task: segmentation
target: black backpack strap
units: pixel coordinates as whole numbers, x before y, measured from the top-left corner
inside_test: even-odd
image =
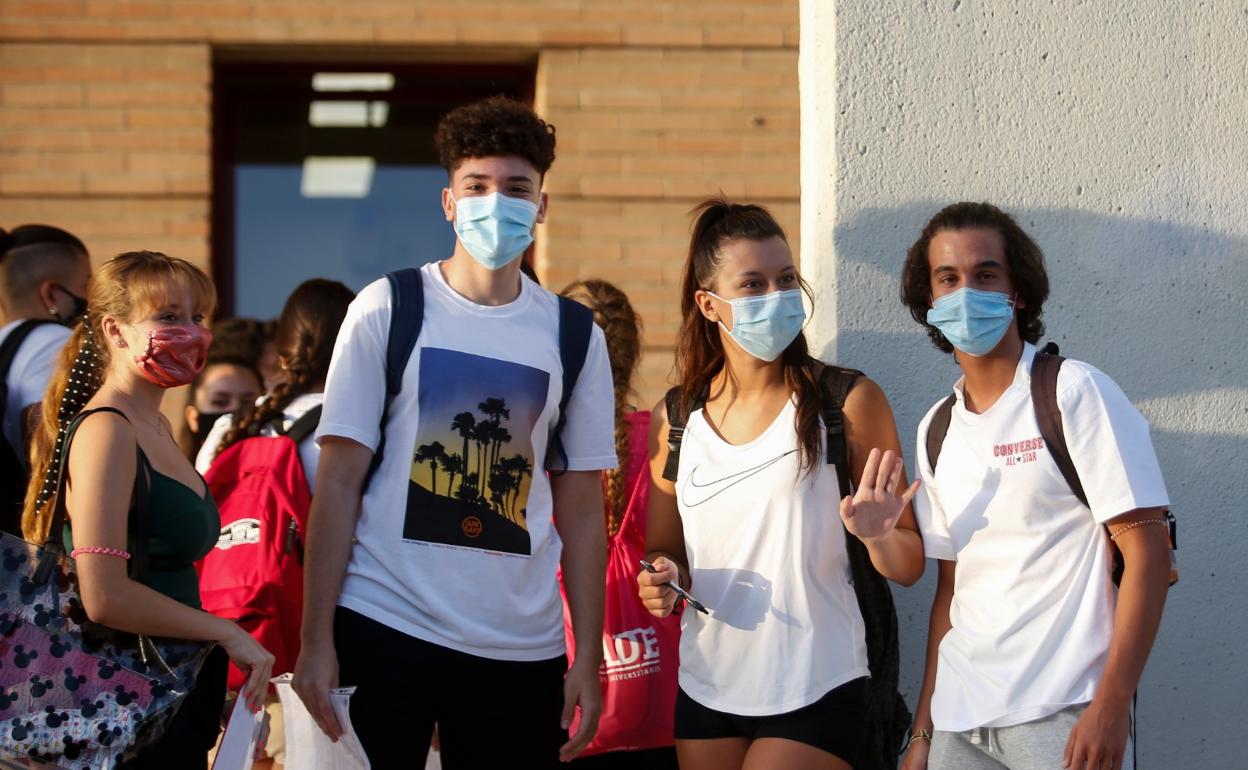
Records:
[[[294,422],[283,434],[291,439],[298,445],[314,432],[319,424],[324,405],[317,405],[308,411]]]
[[[68,480],[67,469],[71,443],[76,432],[87,416],[102,412],[114,413],[129,422],[128,417],[120,410],[111,406],[82,411],[67,427],[63,448],[57,470],[57,482],[53,514],[37,568],[32,580],[39,585],[45,583],[50,576],[56,560],[63,552],[63,530],[68,518],[65,492]],[[136,440],[136,469],[129,526],[134,536],[128,570],[132,579],[144,584],[149,573],[150,501],[151,465]]]
[[[1042,350],[1036,352],[1031,369],[1031,396],[1040,433],[1063,477],[1076,497],[1087,507],[1088,501],[1065,439],[1057,393],[1057,380],[1064,358],[1057,354],[1057,346],[1051,343]]]
[[[951,421],[953,407],[956,402],[956,395],[950,394],[936,409],[928,426],[925,439],[928,463],[928,467],[933,474]]]
[[[422,277],[419,268],[407,268],[386,274],[391,290],[391,313],[388,333],[385,369],[385,393],[380,423],[380,437],[364,482],[365,490],[382,462],[386,440],[386,429],[391,405],[401,389],[404,371],[417,342],[423,323],[424,302]]]
[[[0,420],[5,415],[8,391],[7,379],[17,354],[25,340],[37,327],[55,322],[50,320],[36,319],[28,319],[18,324],[6,337],[0,347]],[[21,448],[13,447],[21,455]]]
[[[826,436],[825,463],[835,465],[841,497],[852,494],[853,486],[850,472],[843,407],[850,391],[858,378],[864,376],[861,371],[825,364],[819,375],[820,403]]]
[[[666,392],[664,399],[667,419],[669,425],[667,442],[668,448],[668,454],[662,474],[663,478],[674,483],[677,479],[681,447],[683,439],[683,434],[689,414],[693,411],[702,407],[704,399],[700,399],[687,410],[683,408],[681,389],[677,387],[673,387]]]
[[[900,672],[899,635],[895,607],[888,582],[875,568],[865,545],[846,530],[844,535],[852,582],[864,626],[870,676],[863,743],[857,767],[866,770],[893,770],[911,716],[898,690]],[[841,497],[852,494],[853,488],[845,427],[844,404],[856,381],[864,375],[862,371],[825,364],[819,374],[820,404],[826,435],[825,462],[835,465]]]
[[[562,439],[562,431],[566,424],[567,409],[585,363],[594,326],[593,310],[567,297],[558,296],[559,308],[559,348],[562,373],[562,387],[557,420],[551,440],[551,449],[547,455],[547,467],[553,476],[562,475],[568,468],[568,458]],[[559,460],[557,465],[551,463],[552,452]]]

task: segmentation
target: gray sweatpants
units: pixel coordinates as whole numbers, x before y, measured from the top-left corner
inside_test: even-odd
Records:
[[[1038,720],[1013,726],[997,728],[984,728],[963,732],[936,731],[933,736],[928,762],[928,770],[1062,770],[1063,755],[1071,731],[1087,705],[1075,705]],[[1134,770],[1132,744],[1129,738],[1122,767],[1113,770]]]

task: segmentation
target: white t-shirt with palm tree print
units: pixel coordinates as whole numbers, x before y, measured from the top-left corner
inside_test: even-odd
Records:
[[[553,525],[551,487],[544,466],[563,386],[558,340],[558,299],[525,277],[517,300],[502,306],[481,306],[456,293],[446,282],[437,262],[422,267],[425,307],[421,333],[388,418],[382,464],[365,492],[339,604],[411,636],[466,653],[499,660],[544,660],[564,654],[562,610],[556,575],[563,545]],[[390,286],[384,278],[366,287],[352,303],[337,339],[317,439],[336,435],[377,450],[385,387],[384,367],[391,310]],[[585,364],[572,396],[562,437],[570,470],[599,470],[615,467],[612,381],[603,333],[594,328]]]

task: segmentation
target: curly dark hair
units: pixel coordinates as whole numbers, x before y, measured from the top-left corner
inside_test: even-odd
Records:
[[[625,293],[611,283],[598,279],[588,279],[575,282],[564,288],[559,294],[572,299],[593,310],[595,322],[604,332],[615,394],[615,443],[618,460],[617,468],[604,472],[608,536],[614,536],[619,532],[627,504],[627,491],[624,487],[631,454],[629,424],[626,416],[630,398],[633,394],[632,382],[641,357],[641,319],[634,309]]]
[[[515,99],[499,95],[456,108],[443,117],[436,128],[435,141],[441,164],[452,175],[464,159],[498,156],[518,156],[530,162],[543,177],[555,160],[555,127],[541,119],[530,107]]]
[[[1045,329],[1042,319],[1043,304],[1049,293],[1049,283],[1042,250],[1022,229],[1011,216],[995,206],[985,202],[958,202],[945,207],[926,224],[919,238],[908,250],[901,277],[900,296],[913,318],[925,327],[933,344],[942,351],[952,353],[954,348],[939,330],[927,322],[926,318],[933,296],[930,278],[929,245],[939,231],[979,228],[996,230],[1002,235],[1007,266],[1012,284],[1023,306],[1016,310],[1019,331],[1023,340],[1034,344],[1039,341]]]

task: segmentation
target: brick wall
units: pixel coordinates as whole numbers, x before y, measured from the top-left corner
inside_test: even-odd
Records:
[[[636,48],[544,51],[540,59],[536,97],[538,109],[558,126],[559,156],[547,182],[554,208],[537,256],[545,282],[556,289],[577,278],[606,277],[625,290],[644,319],[646,352],[637,389],[642,404],[653,404],[665,388],[672,362],[671,350],[680,315],[678,288],[691,222],[688,212],[701,199],[720,191],[731,197],[764,203],[774,211],[798,248],[798,108],[796,52],[788,49]]]
[[[343,58],[377,56],[381,45],[389,57],[487,59],[538,56],[537,108],[559,128],[559,157],[549,179],[553,222],[542,231],[537,262],[546,284],[555,289],[578,277],[600,276],[627,290],[645,319],[647,351],[639,387],[641,403],[652,403],[665,388],[678,306],[676,287],[690,224],[686,213],[699,199],[717,191],[771,205],[797,245],[798,186],[797,0],[469,0],[454,3],[396,0],[0,0],[0,226],[40,220],[63,225],[84,237],[97,259],[136,247],[161,250],[210,264],[211,68],[213,50],[265,46],[267,55],[340,47]]]

